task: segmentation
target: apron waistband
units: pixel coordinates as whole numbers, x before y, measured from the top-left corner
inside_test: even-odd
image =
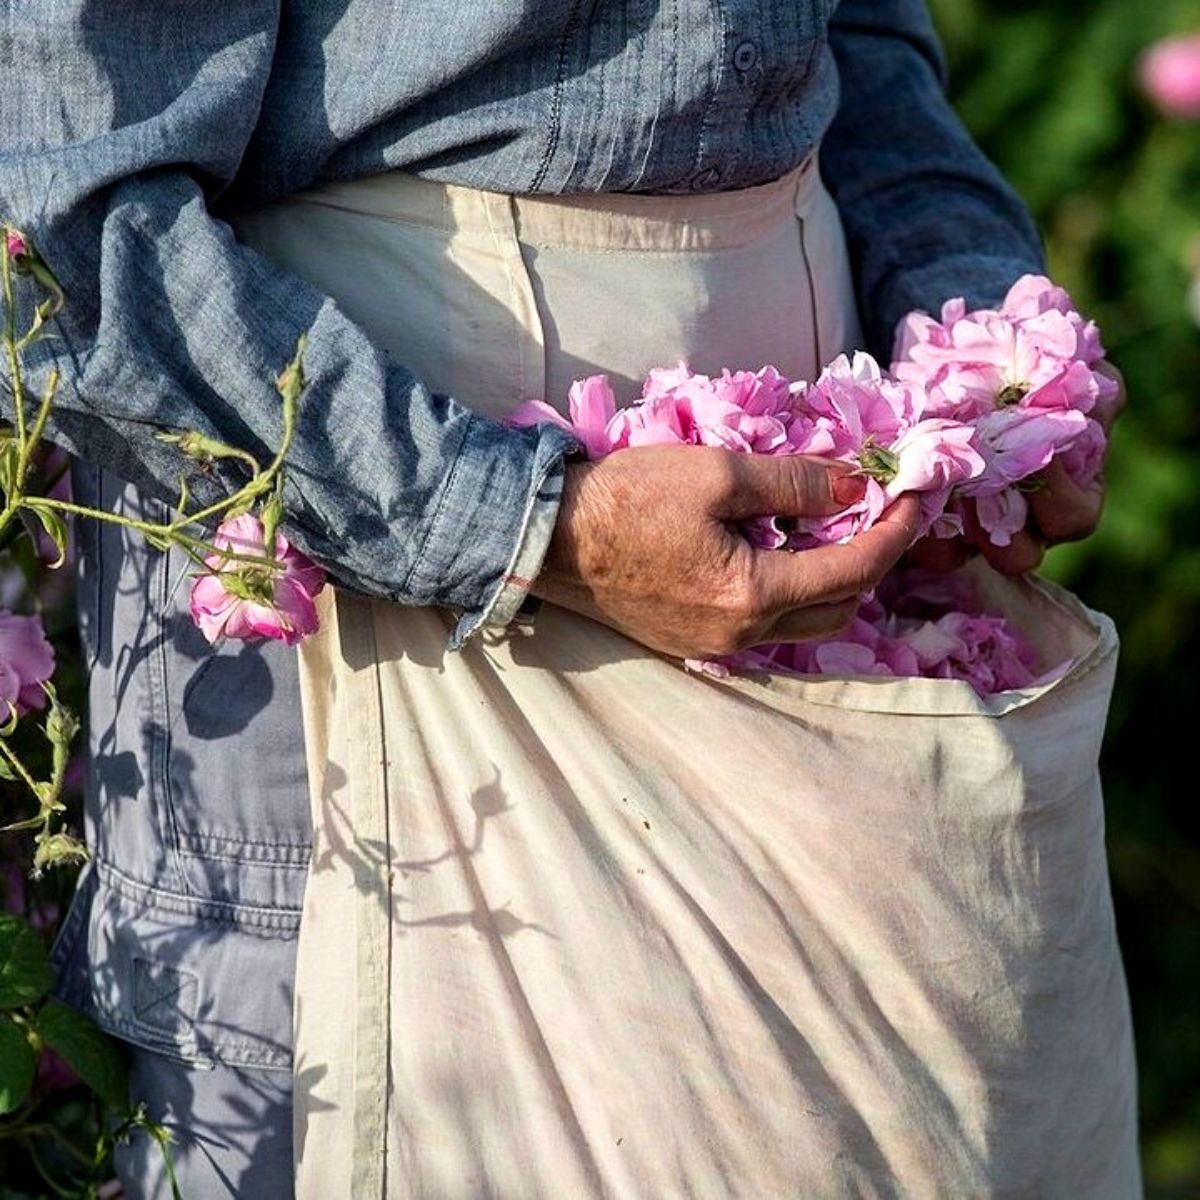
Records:
[[[748,245],[792,215],[805,216],[819,189],[818,161],[815,153],[778,180],[743,190],[695,195],[652,195],[617,193],[583,193],[559,196],[511,195],[440,183],[395,170],[355,181],[330,183],[294,194],[284,202],[319,205],[408,224],[416,224],[456,234],[493,236],[499,223],[514,224],[521,244],[589,251],[675,253],[729,249]]]

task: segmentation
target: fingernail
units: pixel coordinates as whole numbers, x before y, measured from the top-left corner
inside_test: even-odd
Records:
[[[842,504],[851,504],[863,498],[866,491],[866,479],[862,476],[849,473],[831,476],[831,492],[835,501]]]

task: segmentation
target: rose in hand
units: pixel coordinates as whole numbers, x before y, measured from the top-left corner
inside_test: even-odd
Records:
[[[913,312],[899,327],[894,374],[927,392],[931,410],[971,424],[987,466],[982,473],[958,487],[955,506],[963,521],[965,540],[922,542],[913,555],[923,565],[945,569],[956,567],[976,549],[998,569],[1015,575],[1037,567],[1048,545],[1088,536],[1098,524],[1104,493],[1103,471],[1109,431],[1126,403],[1121,374],[1106,361],[1098,327],[1077,312],[1068,294],[1045,277],[1030,275],[1016,282],[999,308],[969,311],[961,299],[946,303],[939,319]]]

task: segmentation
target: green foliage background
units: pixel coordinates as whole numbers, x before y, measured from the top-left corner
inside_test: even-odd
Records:
[[[1200,243],[1200,122],[1169,121],[1156,113],[1137,91],[1136,60],[1148,43],[1171,33],[1200,30],[1198,0],[1097,0],[1052,4],[1042,0],[930,0],[951,61],[954,99],[976,137],[1030,204],[1046,236],[1052,273],[1101,324],[1110,355],[1126,373],[1131,405],[1114,442],[1107,513],[1101,531],[1088,542],[1054,551],[1047,570],[1117,620],[1123,639],[1122,661],[1105,752],[1109,848],[1120,933],[1133,1002],[1141,1077],[1143,1142],[1147,1189],[1152,1197],[1200,1197],[1200,825],[1189,755],[1200,736],[1196,683],[1200,653],[1200,330],[1188,314],[1186,294]]]

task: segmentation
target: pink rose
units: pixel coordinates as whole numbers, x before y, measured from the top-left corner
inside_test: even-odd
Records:
[[[619,432],[616,441],[622,445],[640,445],[667,442],[681,442],[718,447],[745,453],[769,453],[786,452],[793,407],[789,382],[770,365],[756,372],[724,370],[716,379],[690,370],[684,362],[673,368],[651,370],[644,383],[641,401],[619,414],[613,428]]]
[[[19,615],[0,609],[0,698],[11,712],[21,715],[30,710],[44,708],[46,697],[41,685],[52,676],[55,665],[54,652],[45,635],[40,619],[36,616]]]
[[[960,300],[944,306],[941,321],[917,312],[901,322],[897,332],[895,375],[904,382],[927,392],[927,412],[970,423],[976,431],[975,445],[985,460],[984,470],[960,484],[960,494],[975,497],[981,525],[996,545],[1007,545],[1027,517],[1028,504],[1016,485],[1047,466],[1057,456],[1070,454],[1070,471],[1086,481],[1098,472],[1104,453],[1103,430],[1088,415],[1099,401],[1113,397],[1117,382],[1095,369],[1105,355],[1097,326],[1077,312],[1067,292],[1042,275],[1025,275],[1011,287],[1000,308],[968,312]],[[945,533],[953,526],[940,516],[931,527]]]
[[[606,376],[597,375],[574,381],[568,393],[568,409],[569,415],[565,417],[549,404],[538,400],[524,402],[509,416],[509,423],[516,426],[525,426],[542,422],[553,423],[575,434],[583,444],[590,459],[601,458],[614,448],[607,431],[617,411],[615,397]]]
[[[273,558],[284,566],[281,571],[212,554],[205,561],[211,572],[200,576],[193,585],[190,608],[193,620],[210,643],[217,644],[226,638],[249,640],[268,637],[292,646],[317,630],[319,624],[314,598],[325,584],[326,573],[294,548],[282,534],[276,533]],[[256,516],[245,514],[222,522],[212,541],[216,546],[236,553],[266,557],[263,523]]]
[[[731,671],[764,671],[787,674],[954,679],[968,683],[981,697],[1051,681],[1071,664],[1067,662],[1039,676],[1037,654],[1024,636],[1004,617],[984,611],[971,584],[961,576],[914,570],[893,570],[872,596],[861,603],[856,617],[843,633],[820,642],[762,645],[705,665],[713,674]]]
[[[902,383],[885,375],[871,356],[858,352],[851,360],[842,355],[827,367],[815,383],[799,394],[801,411],[808,419],[809,443],[792,436],[793,447],[803,453],[819,453],[854,463],[868,478],[864,499],[833,518],[800,520],[795,524],[800,537],[793,544],[799,548],[819,542],[843,541],[870,527],[904,491],[922,494],[921,535],[942,518],[952,487],[976,476],[984,470],[984,460],[975,447],[973,429],[959,421],[941,417],[925,418],[925,393],[915,385]]]
[[[11,259],[26,257],[30,252],[28,242],[21,232],[8,226],[5,230],[5,248],[8,255]]]
[[[1163,112],[1172,117],[1187,119],[1200,118],[1200,34],[1165,39],[1157,43],[1142,58],[1139,70],[1140,80],[1144,90]]]
[[[1095,419],[1088,418],[1085,429],[1059,456],[1068,475],[1077,486],[1085,489],[1094,484],[1103,469],[1107,444],[1107,436],[1102,426]]]
[[[1086,320],[1076,309],[1068,292],[1042,275],[1025,275],[1012,285],[1001,308],[1007,316],[1018,320],[1036,316],[1049,311],[1056,311],[1065,316],[1075,330],[1077,338],[1076,356],[1089,367],[1106,356],[1095,321]]]

